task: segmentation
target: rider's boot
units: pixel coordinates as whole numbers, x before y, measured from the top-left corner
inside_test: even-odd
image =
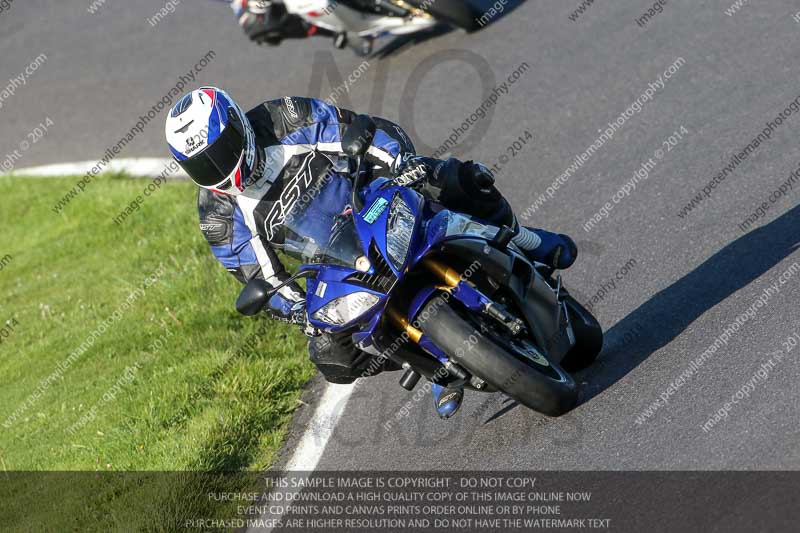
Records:
[[[433,383],[431,383],[435,408],[440,418],[447,419],[454,415],[460,407],[463,399],[463,387],[456,388],[446,387]]]
[[[495,178],[491,170],[479,163],[467,162],[460,166],[458,173],[459,185],[450,188],[460,190],[465,197],[482,199],[478,204],[495,207],[494,212],[490,214],[473,213],[481,218],[485,218],[490,222],[497,225],[506,225],[514,230],[513,242],[526,253],[529,259],[545,264],[555,269],[566,269],[574,263],[577,257],[577,247],[572,239],[566,235],[554,233],[540,229],[521,226],[517,220],[510,206],[495,187]]]
[[[517,223],[516,235],[512,239],[515,244],[525,252],[529,259],[545,264],[556,269],[565,269],[570,267],[576,260],[578,253],[577,246],[571,238],[565,235],[554,233],[540,229],[521,226]]]

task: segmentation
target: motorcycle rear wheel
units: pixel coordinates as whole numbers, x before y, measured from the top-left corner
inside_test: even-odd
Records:
[[[515,341],[508,335],[498,335],[488,318],[455,309],[450,302],[443,304],[437,297],[426,304],[418,316],[420,327],[433,342],[456,362],[470,372],[529,408],[550,416],[559,416],[571,410],[577,402],[578,392],[574,379],[557,364],[547,361],[542,355],[534,356],[524,348],[526,340]]]

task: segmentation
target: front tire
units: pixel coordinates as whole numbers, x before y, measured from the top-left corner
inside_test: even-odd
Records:
[[[418,316],[421,329],[435,344],[469,372],[509,395],[527,407],[550,416],[560,416],[573,408],[577,402],[577,388],[573,379],[558,365],[539,356],[536,363],[528,353],[514,349],[514,345],[489,332],[481,333],[481,328],[460,315],[449,303],[443,304],[439,298],[433,298],[422,310]],[[465,341],[469,342],[469,347],[465,348]]]

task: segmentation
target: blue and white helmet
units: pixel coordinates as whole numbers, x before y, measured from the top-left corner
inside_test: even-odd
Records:
[[[185,95],[171,109],[166,120],[165,135],[173,156],[194,182],[201,187],[223,193],[237,195],[243,191],[255,171],[257,156],[254,132],[244,112],[226,92],[216,87],[202,87]]]

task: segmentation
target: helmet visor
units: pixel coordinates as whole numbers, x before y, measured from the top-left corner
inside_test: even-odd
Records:
[[[245,140],[241,133],[233,124],[229,124],[214,143],[208,146],[201,152],[185,160],[178,162],[195,183],[204,187],[214,187],[227,179],[229,175],[235,171],[240,161],[245,145]]]

